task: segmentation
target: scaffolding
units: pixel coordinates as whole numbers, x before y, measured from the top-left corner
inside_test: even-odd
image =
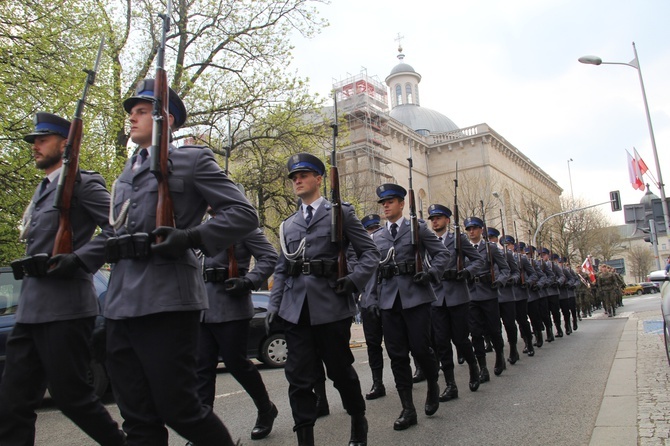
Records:
[[[348,145],[338,150],[338,166],[340,166],[340,181],[357,199],[364,213],[377,212],[378,208],[375,191],[378,185],[393,181],[390,152],[391,147],[387,138],[390,134],[388,96],[386,85],[374,77],[368,76],[364,68],[359,74],[335,83],[332,88],[336,93],[338,109],[344,116],[349,134]]]

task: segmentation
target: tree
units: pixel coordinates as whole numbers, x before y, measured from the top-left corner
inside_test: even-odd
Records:
[[[634,246],[629,249],[628,253],[629,273],[634,276],[636,281],[640,282],[645,280],[653,265],[654,257],[648,247],[638,246]]]

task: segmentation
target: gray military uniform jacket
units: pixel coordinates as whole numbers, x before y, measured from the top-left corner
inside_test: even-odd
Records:
[[[560,294],[558,286],[558,279],[553,269],[553,262],[549,261],[542,261],[542,270],[547,277],[547,282],[548,284],[546,288],[547,297],[550,296],[557,296]]]
[[[253,284],[254,289],[259,288],[264,281],[272,274],[278,256],[276,251],[260,229],[256,229],[253,233],[234,245],[234,254],[240,274],[249,279]],[[204,311],[202,321],[206,323],[217,323],[251,319],[254,314],[254,309],[250,291],[246,296],[232,296],[226,292],[224,282],[205,282],[209,303],[209,309]],[[227,249],[212,257],[204,257],[204,268],[228,268],[229,264],[228,250]],[[250,263],[252,255],[255,260],[254,268],[249,272]]]
[[[468,283],[461,280],[442,280],[437,284],[433,286],[437,299],[432,305],[438,307],[445,305],[451,307],[470,302],[470,293]],[[468,264],[462,268],[469,271],[473,278],[484,265],[485,260],[472,245],[465,234],[460,234],[461,238],[461,247],[463,258],[463,266],[468,259]],[[454,233],[450,232],[444,234],[442,242],[450,253],[449,261],[444,271],[450,271],[457,272],[457,268],[458,256],[456,250],[456,239]]]
[[[510,269],[503,255],[494,243],[488,242],[482,239],[478,244],[477,250],[481,256],[485,259],[485,263],[475,276],[475,282],[470,286],[471,298],[472,301],[484,301],[494,299],[498,299],[500,294],[499,289],[493,289],[490,283],[479,279],[490,274],[490,268],[486,245],[485,243],[489,243],[490,250],[492,254],[494,265],[495,281],[504,285],[507,281],[510,273]]]
[[[99,306],[92,279],[92,274],[81,269],[76,272],[74,279],[60,279],[45,277],[27,277],[23,278],[16,319],[20,323],[40,323],[89,317],[99,315]],[[107,216],[109,205],[109,193],[105,187],[104,180],[100,174],[81,171],[81,182],[76,182],[70,215],[74,238],[74,252],[90,272],[96,272],[104,263],[104,250],[105,242],[112,232]],[[59,222],[59,212],[53,205],[58,182],[58,178],[52,180],[41,195],[38,187],[32,199],[29,212],[30,216],[24,235],[27,243],[26,254],[30,256],[41,253],[52,253]],[[92,239],[96,227],[100,227],[102,231]]]
[[[356,312],[355,302],[351,296],[341,296],[334,293],[337,277],[319,277],[309,274],[288,275],[286,259],[282,251],[276,265],[268,312],[278,312],[280,318],[297,325],[305,300],[308,304],[311,325],[319,325],[339,321],[353,316]],[[283,235],[287,251],[295,254],[302,240],[305,239],[304,260],[336,260],[338,255],[337,245],[331,242],[331,203],[324,199],[321,204],[315,211],[312,220],[307,224],[301,211],[295,213],[284,221]],[[358,258],[353,270],[348,275],[359,291],[364,290],[366,284],[375,273],[379,262],[379,254],[372,240],[356,216],[352,207],[348,205],[343,205],[343,230],[345,239],[353,248]]]
[[[212,151],[206,148],[193,147],[177,148],[171,146],[169,160],[170,171],[169,188],[173,202],[176,227],[181,229],[194,228],[201,236],[202,244],[200,248],[205,255],[212,256],[248,235],[258,227],[258,218],[255,210],[236,186],[224,173],[215,160]],[[122,259],[113,268],[105,303],[104,314],[107,319],[122,319],[164,312],[200,310],[207,308],[207,298],[200,263],[192,249],[187,251],[183,256],[175,260],[156,255],[140,260]],[[115,234],[151,233],[156,228],[157,180],[149,170],[150,162],[146,161],[134,173],[132,169],[136,156],[128,160],[123,171],[115,183],[113,201],[113,218],[122,220]],[[215,216],[202,225],[202,220],[208,205],[212,207]],[[127,213],[123,219],[122,208],[127,208]]]
[[[365,286],[364,290],[362,290],[360,297],[360,302],[359,307],[366,309],[371,305],[375,303],[370,302],[370,293],[373,288],[376,287],[377,279],[377,275],[373,274],[371,278]],[[348,264],[350,269],[357,261],[357,259],[352,259]],[[384,229],[381,227],[369,235],[373,238],[373,234]],[[353,252],[353,249],[349,250]]]
[[[370,301],[375,303],[381,309],[387,310],[392,308],[397,296],[401,299],[403,309],[412,308],[425,303],[432,303],[437,299],[432,286],[424,286],[414,283],[412,274],[406,275],[396,275],[390,278],[383,278],[377,286],[372,288],[370,294]],[[373,238],[380,252],[383,259],[387,258],[390,249],[394,248],[395,255],[389,260],[388,265],[392,265],[415,260],[415,249],[411,239],[410,223],[409,219],[404,219],[394,239],[386,226],[373,234]],[[426,270],[432,277],[433,283],[439,283],[451,256],[444,245],[438,239],[433,232],[429,230],[424,222],[419,222],[418,229],[421,248],[421,257],[425,258],[427,252],[431,258],[431,267]]]
[[[567,278],[564,273],[564,268],[557,263],[551,262],[553,272],[555,274],[559,290],[559,299],[561,300],[568,299],[568,294],[567,287],[568,283]]]
[[[504,256],[510,270],[509,276],[505,285],[506,286],[500,288],[500,293],[498,299],[500,303],[513,302],[521,299],[517,299],[516,295],[516,289],[515,284],[517,284],[519,280],[520,274],[518,265],[512,251],[509,250],[503,247],[499,250]]]
[[[539,277],[537,273],[531,264],[531,261],[524,255],[516,253],[514,255],[520,270],[520,280],[515,291],[516,300],[524,300],[533,301],[539,298],[537,291],[533,291],[533,289],[537,284]],[[523,275],[523,286],[521,282],[521,275]]]

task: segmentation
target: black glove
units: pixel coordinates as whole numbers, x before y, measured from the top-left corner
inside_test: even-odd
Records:
[[[505,285],[501,282],[497,280],[491,283],[491,287],[492,289],[496,289],[500,288]]]
[[[345,277],[338,279],[336,283],[335,293],[339,295],[344,295],[342,296],[350,295],[357,292],[357,288],[353,281],[347,275]]]
[[[269,335],[271,326],[275,320],[277,316],[277,312],[271,311],[273,312],[268,312],[265,317],[264,323],[265,325],[266,334]]]
[[[160,244],[151,244],[152,253],[171,259],[176,259],[182,257],[187,249],[199,247],[201,244],[200,234],[193,228],[183,229],[179,229],[171,227],[161,226],[152,231],[152,235],[156,237],[163,237],[164,239]]]
[[[233,278],[227,279],[224,283],[225,287],[225,291],[231,295],[236,297],[247,296],[250,290],[254,288],[252,281],[246,277],[239,277],[237,278]]]
[[[430,274],[428,272],[422,271],[423,272],[416,273],[413,277],[413,282],[424,286],[428,286],[431,282],[432,278]]]
[[[53,278],[69,279],[74,277],[75,273],[84,266],[83,264],[76,254],[72,253],[66,254],[58,254],[50,258],[47,262],[47,276]]]
[[[458,280],[469,281],[472,277],[472,275],[470,271],[466,269],[461,269],[457,274],[457,278]]]
[[[381,316],[380,310],[378,305],[371,305],[368,307],[368,311],[374,319],[378,320]]]

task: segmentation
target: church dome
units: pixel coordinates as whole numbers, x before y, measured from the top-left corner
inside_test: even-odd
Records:
[[[390,115],[393,118],[409,127],[416,132],[425,136],[429,134],[444,133],[460,129],[453,121],[441,113],[431,109],[412,104],[405,104],[397,106],[391,110]]]
[[[640,201],[640,204],[642,204],[645,206],[645,210],[651,210],[652,208],[652,200],[660,198],[654,194],[650,191],[649,184],[648,185],[647,183],[646,188],[647,189],[645,194]]]
[[[396,74],[405,73],[410,73],[418,75],[420,80],[420,75],[415,70],[412,66],[406,63],[402,62],[398,64],[391,70],[391,72],[387,77],[387,79],[392,76]]]

